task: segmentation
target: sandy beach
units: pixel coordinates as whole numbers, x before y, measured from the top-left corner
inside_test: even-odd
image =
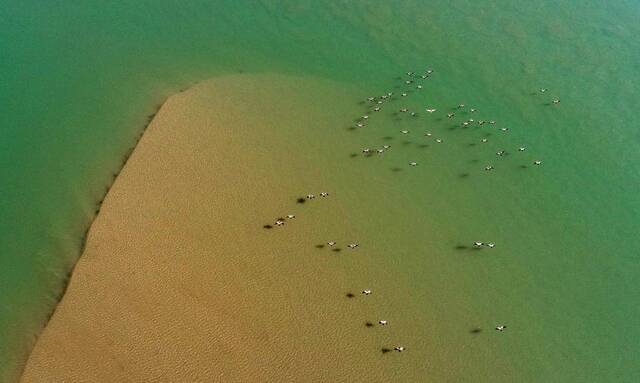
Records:
[[[331,237],[331,225],[322,228],[312,223],[325,220],[329,209],[332,221],[341,223],[342,232],[349,227],[340,200],[327,196],[300,205],[295,199],[308,193],[318,194],[331,183],[319,171],[308,168],[298,144],[273,128],[279,119],[303,102],[301,78],[270,75],[237,75],[206,81],[170,98],[160,109],[109,192],[89,232],[84,253],[75,268],[67,290],[29,359],[21,382],[188,381],[192,382],[301,381],[383,381],[392,375],[380,361],[384,334],[373,335],[363,322],[372,307],[365,305],[359,289],[366,286],[366,273],[347,276],[343,266],[356,267],[362,260],[350,256],[337,263],[327,262],[327,255],[319,256],[318,244]],[[263,228],[289,213],[297,216],[282,227]],[[294,113],[301,123],[310,122],[314,114]],[[265,102],[275,92],[279,97]]]

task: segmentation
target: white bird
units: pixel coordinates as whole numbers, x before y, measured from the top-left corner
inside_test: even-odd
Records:
[[[449,113],[448,112],[447,117],[450,118],[454,117],[455,114],[453,113]]]
[[[402,93],[401,95],[402,97],[406,97],[407,95],[407,93]]]
[[[524,151],[527,149],[524,147],[519,147],[518,151],[519,150],[520,151]]]
[[[403,346],[397,346],[393,348],[395,349],[393,350],[400,352],[404,351],[405,349],[405,347]]]
[[[409,165],[412,166],[416,166],[417,164],[417,162],[410,162]]]
[[[356,243],[350,243],[352,244],[348,244],[347,247],[351,249],[354,249],[358,247],[360,245]]]
[[[441,139],[436,139],[435,141],[438,143],[442,143],[444,141]]]
[[[490,171],[494,169],[494,167],[490,165],[486,166],[485,169],[486,171]]]
[[[436,111],[436,109],[431,109],[427,108],[426,111],[430,113],[432,113]]]
[[[370,152],[370,149],[369,148],[365,148],[361,151],[366,154]]]
[[[535,165],[541,165],[542,163],[542,161],[538,160],[537,160],[532,163]]]
[[[380,325],[384,325],[383,326],[388,324],[388,321],[386,320],[380,320],[379,323]]]
[[[407,134],[410,132],[407,130],[402,130],[401,133],[403,134]]]
[[[372,290],[368,289],[366,289],[362,291],[362,294],[366,295],[370,295],[372,292]]]
[[[422,85],[417,85],[416,89],[417,88],[418,89],[422,89]]]
[[[308,199],[314,199],[315,197],[315,195],[311,194],[310,194],[305,197]]]
[[[294,219],[295,217],[295,215],[291,214],[290,214],[285,217],[289,219]]]
[[[488,141],[488,139],[484,138],[480,141],[483,143],[489,142]]]
[[[501,332],[507,328],[507,326],[505,325],[498,325],[494,328],[498,331],[502,331]]]
[[[330,194],[326,192],[325,192],[321,192],[320,195],[322,197],[326,197]]]
[[[495,247],[495,243],[487,243],[486,246],[490,248],[494,248]]]
[[[276,220],[275,223],[275,225],[280,226],[285,224],[285,222],[281,220]]]
[[[333,246],[336,245],[337,242],[335,241],[329,241],[331,242],[327,242],[328,247],[329,246]]]
[[[474,241],[474,245],[475,247],[479,247],[483,246],[483,242],[476,241],[475,243]]]
[[[384,149],[388,149],[392,146],[388,145],[384,145],[383,147]]]

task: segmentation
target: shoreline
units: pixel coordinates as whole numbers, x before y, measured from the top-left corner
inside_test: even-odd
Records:
[[[55,314],[62,300],[65,295],[76,266],[85,250],[89,233],[102,208],[104,201],[119,175],[135,150],[147,129],[157,114],[168,99],[166,96],[161,103],[157,103],[152,113],[146,115],[146,121],[140,132],[134,136],[135,143],[124,152],[121,163],[117,171],[113,172],[110,178],[110,182],[105,186],[105,191],[102,196],[96,202],[93,216],[91,220],[80,238],[81,245],[78,250],[78,255],[76,261],[66,274],[60,281],[62,287],[55,297],[55,304],[45,318],[39,332],[35,334],[35,338],[21,364],[17,369],[16,376],[20,381],[24,373],[29,359],[42,334]],[[184,91],[183,88],[180,92]]]

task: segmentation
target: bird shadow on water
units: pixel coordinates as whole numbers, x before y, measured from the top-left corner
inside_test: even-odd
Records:
[[[382,353],[385,354],[391,352],[389,351],[393,351],[392,350],[386,347],[383,347],[381,350]]]
[[[482,331],[482,329],[477,327],[472,329],[469,332],[470,334],[477,335],[481,333]]]

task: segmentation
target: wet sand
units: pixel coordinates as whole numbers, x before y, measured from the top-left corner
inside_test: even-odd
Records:
[[[79,381],[386,381],[395,375],[387,366],[392,360],[380,351],[386,340],[362,325],[377,296],[363,297],[359,291],[370,282],[366,272],[348,274],[348,269],[361,269],[364,261],[356,257],[343,257],[315,248],[324,239],[336,239],[335,226],[314,224],[328,217],[341,225],[340,235],[350,231],[345,212],[337,198],[319,198],[300,205],[295,199],[313,191],[318,196],[331,178],[309,164],[299,142],[277,128],[278,120],[289,114],[301,124],[311,123],[314,116],[298,109],[313,87],[303,87],[304,79],[272,75],[236,75],[210,80],[169,98],[154,118],[105,199],[101,209],[88,234],[85,250],[76,266],[65,294],[29,358],[22,382]],[[297,215],[282,227],[263,228],[289,213]]]

